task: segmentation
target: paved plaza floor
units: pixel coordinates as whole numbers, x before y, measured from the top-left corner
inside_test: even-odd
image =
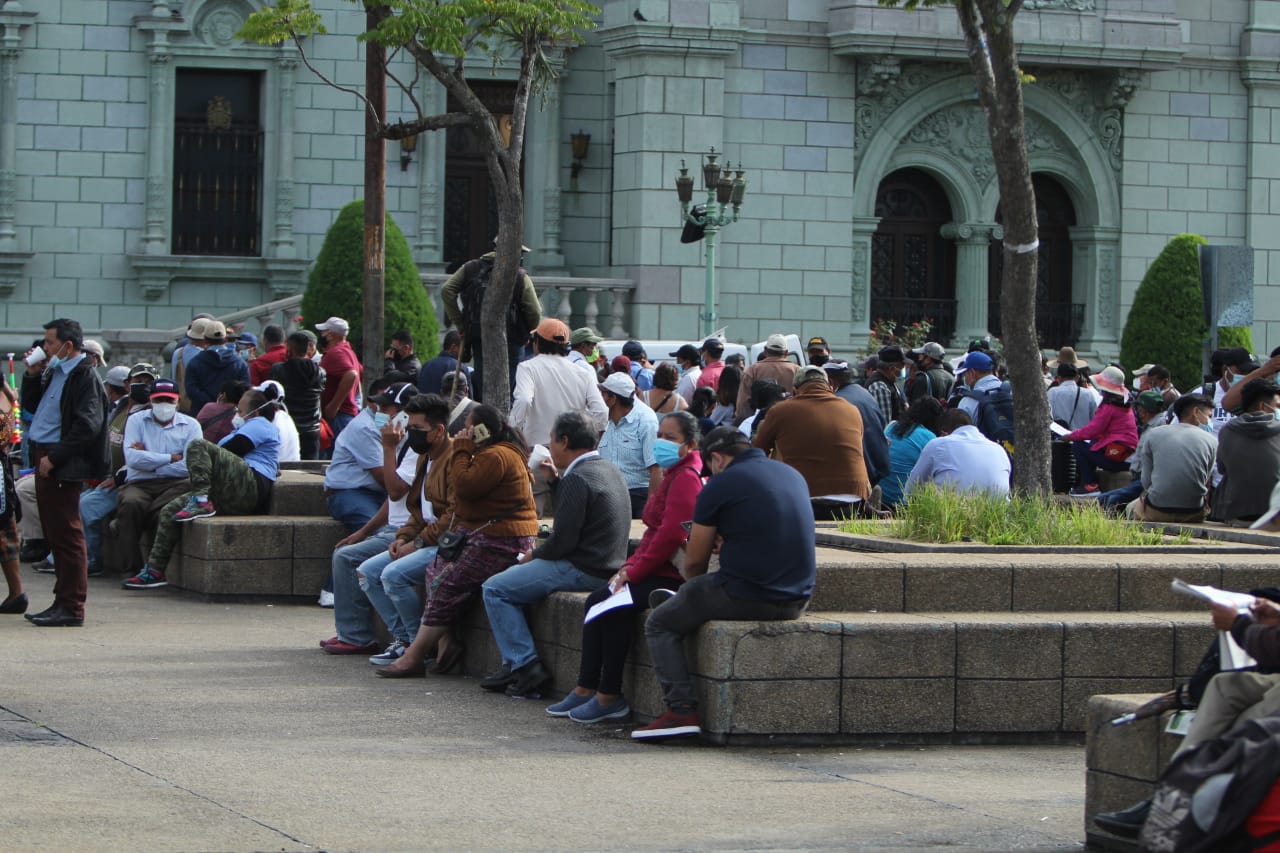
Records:
[[[543,703],[485,694],[471,677],[378,680],[363,658],[325,656],[316,642],[332,634],[332,613],[313,606],[203,603],[168,591],[126,593],[112,579],[92,579],[84,629],[38,629],[16,616],[0,616],[0,849],[7,851],[104,851],[694,850],[858,849],[1077,850],[1083,843],[1084,747],[732,747],[632,744],[623,727],[594,728],[545,717]],[[53,576],[24,572],[34,611],[49,606]]]

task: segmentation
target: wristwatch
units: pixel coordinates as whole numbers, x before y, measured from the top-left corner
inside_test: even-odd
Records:
[[[413,546],[414,545],[416,549],[423,549],[427,547],[427,546],[421,535],[417,535],[412,541]]]

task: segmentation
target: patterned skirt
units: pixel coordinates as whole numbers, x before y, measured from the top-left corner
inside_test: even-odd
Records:
[[[535,537],[489,536],[482,532],[471,532],[465,547],[457,560],[450,563],[438,558],[426,569],[425,580],[426,599],[422,624],[428,626],[450,626],[459,620],[466,605],[488,578],[516,564],[516,554],[530,552],[535,545]]]

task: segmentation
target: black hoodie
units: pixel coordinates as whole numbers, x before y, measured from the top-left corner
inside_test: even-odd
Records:
[[[1242,519],[1253,520],[1268,511],[1272,491],[1280,477],[1280,423],[1271,412],[1248,412],[1229,421],[1220,431],[1217,464],[1225,477],[1214,493],[1212,518],[1222,520]]]

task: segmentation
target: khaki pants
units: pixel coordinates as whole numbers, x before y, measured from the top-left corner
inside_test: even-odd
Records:
[[[1174,757],[1202,743],[1220,736],[1246,721],[1280,714],[1280,674],[1262,674],[1254,672],[1227,671],[1214,676],[1208,684],[1189,732],[1175,753]]]
[[[1153,522],[1186,523],[1198,523],[1204,520],[1207,511],[1203,508],[1192,513],[1172,513],[1154,508],[1147,503],[1145,494],[1127,505],[1126,510],[1127,516],[1132,519]]]
[[[32,474],[19,479],[16,483],[16,490],[23,514],[22,520],[18,524],[18,532],[23,542],[31,540],[42,540],[44,536],[39,511],[36,500],[36,477]]]

